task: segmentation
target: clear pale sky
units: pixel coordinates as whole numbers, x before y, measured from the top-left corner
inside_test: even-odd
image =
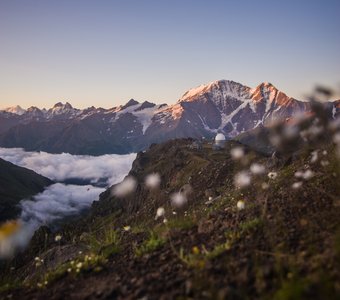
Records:
[[[301,0],[289,1],[241,0],[227,1],[173,0],[169,1],[157,0],[114,0],[108,1],[64,0],[0,0],[0,108],[18,104],[25,108],[34,105],[40,107],[50,107],[58,101],[69,101],[73,106],[81,108],[92,106],[112,107],[126,102],[131,98],[141,101],[148,100],[157,103],[174,103],[187,89],[219,79],[230,79],[253,87],[266,80],[289,95],[299,99],[312,90],[315,84],[323,84],[333,87],[340,86],[340,0]]]

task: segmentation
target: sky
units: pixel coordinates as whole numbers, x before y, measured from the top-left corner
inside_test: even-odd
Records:
[[[211,0],[207,1],[195,0],[109,0],[93,1],[81,0],[0,0],[0,108],[17,105],[24,107],[35,106],[49,108],[57,102],[70,102],[74,107],[83,108],[91,106],[112,107],[125,103],[132,98],[141,101],[147,100],[156,103],[174,103],[189,89],[218,79],[230,79],[254,88],[263,81],[270,82],[290,96],[301,100],[318,84],[340,89],[340,0],[287,0],[283,1],[251,0]]]

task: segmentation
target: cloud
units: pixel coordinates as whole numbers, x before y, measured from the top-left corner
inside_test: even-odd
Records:
[[[84,186],[68,185],[57,183],[48,187],[43,192],[36,195],[30,200],[21,200],[20,205],[22,210],[21,215],[18,221],[20,225],[20,229],[16,232],[6,238],[0,239],[0,259],[11,257],[17,249],[24,248],[28,243],[36,230],[43,225],[49,226],[54,225],[59,221],[71,216],[77,215],[83,210],[89,208],[93,201],[99,199],[99,194],[106,190],[105,189],[96,187],[90,185]]]
[[[99,199],[99,194],[106,190],[105,188],[122,181],[131,169],[132,163],[137,154],[119,155],[87,156],[73,155],[65,153],[61,154],[51,154],[44,152],[26,152],[20,148],[0,148],[0,157],[17,165],[28,168],[53,180],[59,182],[50,186],[46,188],[43,192],[36,195],[29,199],[24,199],[19,203],[22,210],[20,218],[16,222],[21,225],[19,230],[7,237],[0,237],[0,259],[11,257],[17,250],[25,247],[28,243],[36,230],[43,225],[53,227],[67,218],[78,214],[91,206],[92,202]],[[86,185],[64,184],[60,182],[66,182],[72,179],[81,179],[83,184],[86,182],[91,183]],[[104,183],[102,187],[97,186]]]
[[[114,154],[98,156],[72,155],[67,153],[57,154],[52,154],[44,152],[27,152],[20,148],[0,148],[0,157],[17,165],[33,170],[38,173],[55,181],[60,182],[70,182],[71,179],[80,179],[84,181],[88,184],[109,186],[122,181],[129,171],[136,156],[136,154],[119,155]]]
[[[65,217],[78,214],[82,210],[88,208],[94,200],[98,200],[99,196],[105,189],[96,187],[89,185],[85,186],[69,185],[58,183],[50,186],[41,193],[34,196],[32,200],[24,200],[20,202],[21,210],[22,208],[21,218],[23,222],[31,222],[41,225],[48,225]]]

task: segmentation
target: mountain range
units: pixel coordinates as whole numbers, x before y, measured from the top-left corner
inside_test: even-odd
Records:
[[[32,151],[45,151],[53,153],[67,152],[73,154],[83,154],[98,155],[110,153],[120,154],[140,151],[145,149],[153,143],[158,143],[175,138],[212,138],[220,132],[231,138],[246,131],[262,126],[270,125],[274,121],[287,119],[294,115],[308,113],[310,109],[310,103],[297,100],[288,96],[269,83],[262,83],[255,88],[251,88],[236,82],[227,80],[220,80],[188,90],[174,105],[156,104],[146,101],[142,103],[132,99],[123,105],[108,109],[92,107],[81,109],[73,108],[70,103],[63,104],[59,102],[49,109],[40,109],[36,107],[31,107],[25,110],[19,106],[13,107],[0,111],[0,147],[20,147]],[[339,115],[340,107],[340,100],[327,103],[330,112],[334,118]]]

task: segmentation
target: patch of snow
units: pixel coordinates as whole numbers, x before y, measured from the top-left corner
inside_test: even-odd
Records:
[[[18,105],[15,105],[17,106],[5,108],[3,111],[4,111],[15,114],[19,115],[23,115],[26,111],[26,110],[22,108]]]
[[[139,110],[143,103],[137,103],[139,104],[132,105],[126,108],[122,109],[122,106],[118,107],[111,111],[116,113],[114,117],[110,120],[110,122],[114,122],[120,118],[123,114],[129,113],[135,116],[141,124],[142,125],[142,129],[143,135],[144,135],[148,127],[151,125],[153,116],[158,112],[161,105],[156,105],[152,107]],[[136,122],[136,120],[133,121]]]

